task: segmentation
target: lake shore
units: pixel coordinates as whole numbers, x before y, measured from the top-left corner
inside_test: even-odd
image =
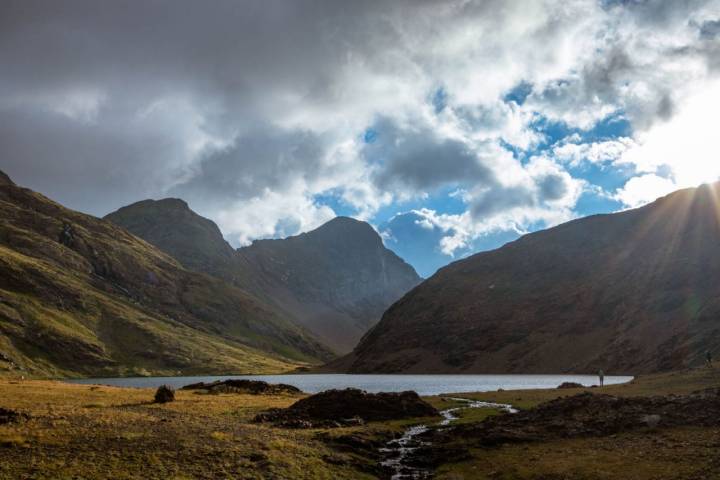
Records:
[[[392,439],[400,436],[409,426],[439,419],[416,419],[369,423],[352,427],[325,429],[284,429],[251,421],[257,414],[268,409],[287,407],[304,395],[256,395],[234,394],[202,395],[187,391],[177,391],[176,401],[166,404],[152,404],[154,389],[125,388],[33,380],[0,380],[0,407],[20,412],[28,418],[0,425],[0,478],[289,478],[382,478],[386,473],[379,466],[379,449]],[[612,436],[589,437],[500,445],[490,448],[470,448],[464,458],[445,457],[435,466],[437,478],[457,479],[466,478],[573,478],[586,479],[635,478],[708,478],[708,473],[720,473],[716,454],[720,428],[691,426],[622,432]],[[588,391],[622,397],[686,394],[699,390],[720,387],[720,371],[712,369],[699,369],[640,377],[629,383],[601,388],[525,390],[456,394],[462,398],[505,404],[527,410],[554,399]],[[470,409],[459,412],[459,424],[474,425],[499,412],[492,409]],[[453,406],[446,397],[432,396],[424,398],[440,410]],[[437,448],[451,447],[455,439],[451,438]]]

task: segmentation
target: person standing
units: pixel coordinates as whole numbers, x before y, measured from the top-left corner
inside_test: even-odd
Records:
[[[598,372],[599,382],[599,386],[602,387],[604,386],[604,373],[602,369],[601,368]]]
[[[706,353],[706,363],[709,368],[712,368],[712,355],[710,351],[708,350]]]

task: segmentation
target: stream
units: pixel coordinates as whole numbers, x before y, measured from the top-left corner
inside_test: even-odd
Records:
[[[432,472],[427,469],[415,467],[407,464],[408,456],[420,447],[429,444],[417,439],[418,436],[428,431],[432,426],[422,424],[413,426],[407,429],[400,438],[390,441],[380,451],[387,460],[381,461],[382,466],[388,468],[392,471],[391,480],[403,480],[408,479],[419,480],[429,478]],[[511,413],[518,412],[511,405],[471,400],[462,398],[444,397],[448,400],[465,403],[465,406],[455,407],[439,411],[443,419],[434,427],[444,427],[459,419],[457,412],[471,408],[492,408]]]

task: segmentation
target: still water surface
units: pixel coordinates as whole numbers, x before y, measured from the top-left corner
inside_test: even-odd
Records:
[[[598,377],[591,375],[403,375],[389,375],[311,374],[294,374],[288,375],[201,376],[169,377],[100,378],[71,380],[72,383],[87,384],[99,384],[126,387],[155,388],[164,384],[177,388],[193,383],[208,382],[225,379],[243,379],[260,380],[272,383],[283,383],[292,385],[308,393],[315,393],[330,389],[357,388],[371,392],[392,392],[413,390],[422,395],[435,395],[446,393],[493,391],[501,388],[505,390],[554,388],[564,382],[576,382],[586,386],[597,385]],[[623,383],[632,380],[632,376],[605,376],[605,385]]]

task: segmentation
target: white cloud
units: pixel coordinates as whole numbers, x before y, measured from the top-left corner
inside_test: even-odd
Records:
[[[640,136],[638,144],[623,153],[622,161],[635,166],[639,172],[654,173],[664,168],[669,170],[669,174],[677,187],[693,187],[703,183],[715,181],[720,177],[720,155],[718,148],[718,138],[717,121],[720,104],[720,80],[697,85],[694,95],[687,99],[676,114],[670,120],[655,125]]]
[[[652,174],[647,174],[631,178],[624,186],[615,193],[614,198],[620,201],[625,205],[632,208],[639,207],[671,192],[677,189],[677,185],[671,180]]]

